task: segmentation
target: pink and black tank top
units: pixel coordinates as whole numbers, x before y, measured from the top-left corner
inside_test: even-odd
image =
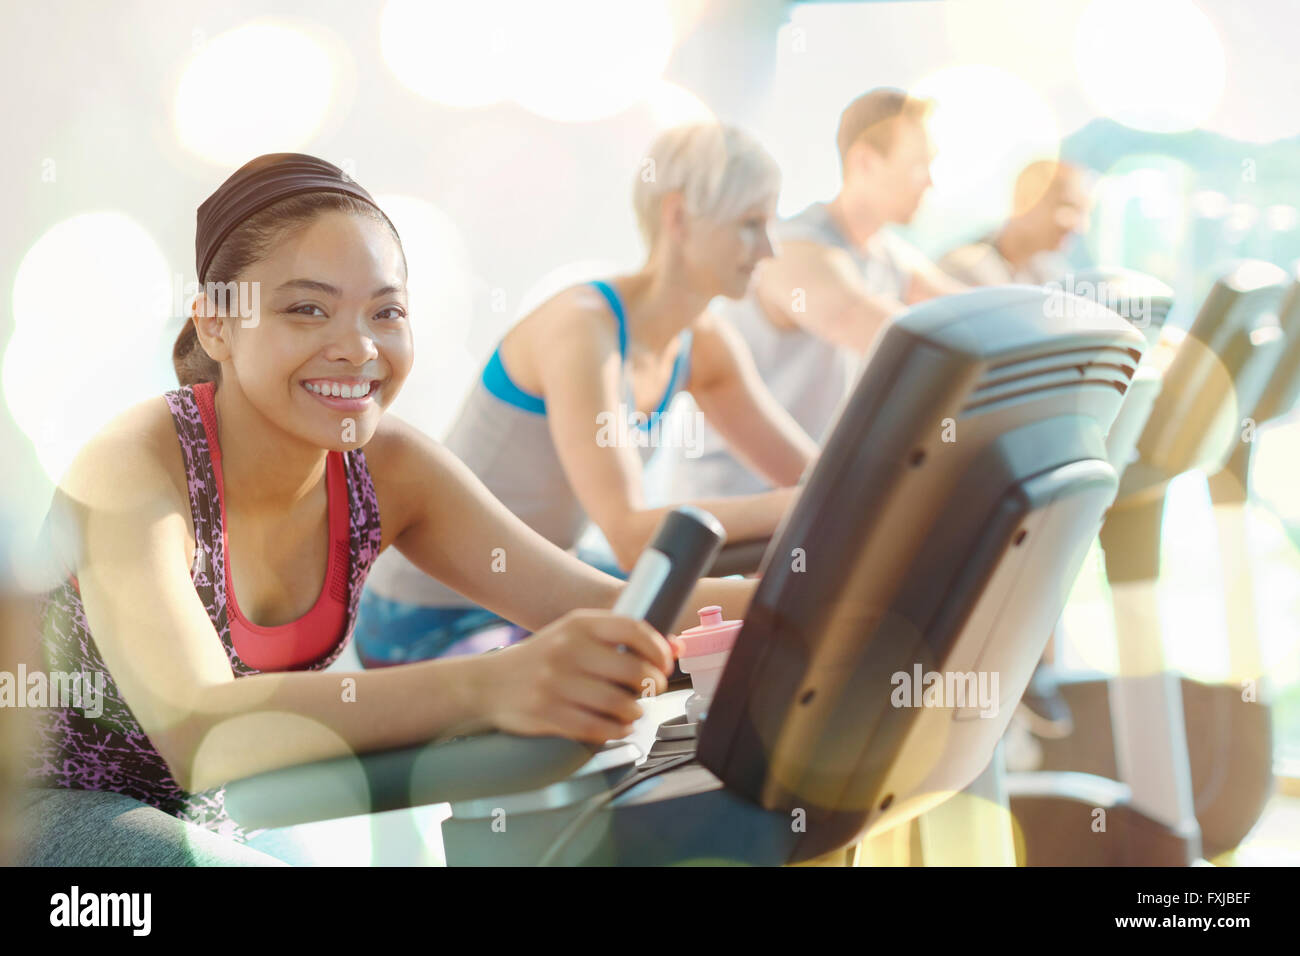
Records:
[[[351,635],[365,578],[380,549],[381,531],[377,500],[362,450],[330,453],[326,473],[331,543],[324,586],[315,605],[300,619],[277,627],[262,627],[245,620],[234,597],[226,560],[223,479],[211,383],[166,392],[184,459],[196,546],[191,578],[237,678],[264,672],[323,669],[339,656]],[[40,607],[46,672],[105,674],[101,716],[93,718],[77,707],[49,707],[38,712],[35,744],[28,758],[28,786],[120,792],[232,839],[241,840],[251,836],[224,813],[224,787],[193,794],[181,789],[124,700],[88,629],[75,577],[44,595]]]

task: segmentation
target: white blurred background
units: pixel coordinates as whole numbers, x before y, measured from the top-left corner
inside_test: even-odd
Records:
[[[265,151],[307,151],[340,164],[381,200],[406,240],[418,338],[418,366],[397,410],[434,434],[441,434],[485,355],[522,307],[573,278],[639,264],[640,249],[628,196],[639,156],[660,128],[709,115],[746,126],[766,143],[785,169],[783,215],[834,192],[838,176],[833,131],[848,100],[875,85],[896,85],[938,98],[936,184],[911,231],[914,240],[936,252],[1004,215],[1013,177],[1026,160],[1059,153],[1063,140],[1100,116],[1160,134],[1200,128],[1249,145],[1296,137],[1300,130],[1288,44],[1300,22],[1300,8],[1286,0],[1243,4],[1180,0],[968,0],[950,2],[790,3],[779,0],[431,0],[188,3],[57,1],[5,7],[0,43],[6,147],[0,157],[5,219],[0,235],[3,475],[9,509],[30,518],[83,441],[122,407],[174,385],[167,353],[178,322],[177,289],[192,280],[194,209],[235,167]],[[1132,161],[1112,180],[1136,180],[1153,215],[1180,171]],[[1211,189],[1197,201],[1220,219],[1260,220],[1235,197]],[[1123,235],[1089,236],[1095,259],[1125,259]],[[1295,230],[1295,206],[1268,209],[1269,223]]]
[[[709,116],[746,126],[766,143],[785,169],[783,215],[833,193],[838,179],[833,131],[847,101],[877,84],[900,86],[938,98],[936,184],[910,233],[933,252],[997,221],[1006,210],[1012,178],[1026,160],[1062,152],[1062,141],[1101,116],[1158,134],[1200,129],[1255,145],[1300,134],[1288,44],[1300,22],[1300,8],[1286,0],[1243,4],[1180,0],[960,0],[952,2],[792,3],[775,0],[433,0],[190,3],[59,1],[6,7],[0,43],[6,146],[0,158],[5,220],[0,236],[3,477],[9,511],[30,522],[80,444],[123,406],[174,386],[168,355],[179,319],[180,288],[192,280],[194,209],[235,167],[265,151],[307,151],[336,162],[375,194],[397,223],[407,245],[418,347],[417,369],[396,410],[439,436],[492,345],[520,310],[566,281],[639,264],[641,251],[628,196],[640,154],[662,127]],[[1130,158],[1098,191],[1141,192],[1149,214],[1173,216],[1183,171],[1167,155],[1154,164]],[[1262,212],[1221,191],[1200,189],[1197,202],[1215,219],[1258,222]],[[1099,260],[1143,259],[1103,216],[1088,249]],[[1295,232],[1296,207],[1274,203],[1266,223]]]
[[[907,236],[935,256],[1004,218],[1014,177],[1027,160],[1062,155],[1094,172],[1093,228],[1071,251],[1075,261],[1144,269],[1175,285],[1182,326],[1229,261],[1249,255],[1291,268],[1300,254],[1300,112],[1294,52],[1300,9],[1296,0],[972,0],[855,3],[772,0],[234,0],[170,3],[155,0],[7,2],[0,12],[0,120],[5,136],[0,168],[0,579],[25,567],[1,565],[37,529],[57,480],[84,441],[124,407],[176,386],[169,356],[193,273],[195,209],[235,168],[262,152],[305,151],[336,162],[374,194],[399,227],[408,255],[418,361],[396,412],[440,437],[497,339],[522,312],[564,284],[641,264],[629,190],[643,152],[660,129],[709,116],[745,127],[765,143],[784,169],[783,216],[837,190],[835,132],[840,110],[859,93],[886,84],[936,98],[934,186]],[[1294,416],[1260,435],[1253,532],[1261,642],[1284,695],[1278,702],[1279,754],[1300,758],[1300,493],[1300,426]],[[1166,568],[1178,582],[1167,606],[1171,660],[1195,676],[1219,666],[1223,604],[1203,477],[1176,481],[1165,529]],[[1066,617],[1096,642],[1110,626],[1103,587],[1090,564]],[[1110,666],[1072,645],[1085,664]]]
[[[746,127],[765,143],[785,170],[782,215],[834,194],[839,177],[834,138],[839,113],[853,97],[877,85],[893,85],[937,98],[935,185],[907,235],[932,255],[997,223],[1007,212],[1013,178],[1027,160],[1062,154],[1095,172],[1093,228],[1072,253],[1077,260],[1144,269],[1175,285],[1182,325],[1224,265],[1244,255],[1291,266],[1300,254],[1300,98],[1295,95],[1294,37],[1300,34],[1300,5],[1291,0],[963,0],[945,2],[795,3],[784,0],[398,0],[379,2],[238,0],[169,4],[154,0],[52,0],[5,6],[0,15],[3,225],[0,229],[0,512],[11,542],[35,531],[55,483],[79,446],[120,409],[175,386],[169,357],[185,284],[192,282],[195,208],[233,170],[261,152],[304,150],[341,165],[379,199],[405,238],[418,360],[396,411],[438,437],[494,344],[519,313],[565,283],[641,264],[629,190],[642,153],[660,129],[709,116]],[[1280,520],[1300,527],[1295,420],[1261,441],[1258,489]],[[1279,530],[1265,547],[1293,583],[1300,558]],[[1300,613],[1291,599],[1274,606],[1281,641]]]

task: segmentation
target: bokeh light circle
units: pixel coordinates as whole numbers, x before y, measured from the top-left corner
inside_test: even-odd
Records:
[[[675,21],[665,0],[559,0],[545,4],[524,0],[480,0],[474,2],[390,0],[381,19],[381,44],[385,61],[403,85],[439,104],[460,108],[481,107],[508,99],[541,117],[562,122],[590,122],[617,114],[645,97],[659,80],[675,43]]]
[[[999,221],[1009,213],[1014,182],[1021,169],[1032,161],[1057,158],[1060,146],[1058,125],[1052,110],[1028,84],[1012,73],[995,67],[975,64],[950,67],[920,80],[912,91],[915,96],[933,99],[936,105],[928,124],[937,152],[930,171],[934,186],[926,202],[931,211],[943,209],[945,217],[974,221]]]
[[[174,102],[176,133],[182,145],[202,159],[224,166],[239,166],[255,155],[302,149],[320,128],[335,99],[338,83],[334,61],[329,51],[306,33],[287,25],[271,22],[254,22],[222,34],[205,44],[190,61],[179,81]]]
[[[13,419],[33,443],[41,467],[53,482],[60,478],[81,446],[113,417],[132,404],[158,394],[164,384],[161,374],[162,335],[172,311],[172,282],[166,259],[155,240],[139,223],[119,211],[78,214],[48,229],[31,247],[18,265],[12,299],[15,330],[3,357],[3,392]]]
[[[476,290],[478,285],[463,238],[453,220],[434,204],[409,195],[376,195],[376,200],[398,230],[407,260],[409,318],[415,343],[415,360],[412,371],[389,410],[431,435],[442,436],[451,423],[463,397],[472,385],[477,370],[475,361],[466,346],[466,337],[477,317]]]
[[[381,53],[388,67],[403,85],[438,104],[459,108],[487,106],[507,97],[513,32],[509,29],[510,17],[505,3],[489,1],[466,3],[455,0],[390,0],[383,12],[380,24]]]
[[[1213,25],[1192,0],[1094,0],[1081,16],[1075,36],[1075,61],[1083,91],[1098,112],[1132,128],[1161,133],[1188,130],[1202,125],[1215,109],[1223,93],[1225,77],[1224,49]]]
[[[655,0],[565,0],[559,3],[528,3],[518,14],[529,41],[517,48],[512,85],[516,102],[540,116],[563,122],[589,122],[619,113],[646,95],[662,74],[673,47],[673,25],[665,3]]]

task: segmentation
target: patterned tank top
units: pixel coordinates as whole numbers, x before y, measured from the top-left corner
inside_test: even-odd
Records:
[[[183,791],[123,698],[89,630],[75,578],[71,576],[42,597],[39,607],[46,671],[103,676],[102,714],[93,718],[80,706],[40,708],[26,772],[28,786],[119,792],[234,840],[243,841],[254,835],[232,820],[224,809],[224,786],[196,793]],[[164,396],[173,417],[185,465],[190,506],[197,546],[190,577],[226,652],[236,678],[262,673],[241,659],[232,640],[228,614],[221,503],[207,435],[195,390],[214,388],[207,383],[170,391]],[[350,639],[365,578],[381,547],[381,529],[377,499],[362,450],[340,453],[346,478],[349,540],[346,620],[341,634],[320,658],[290,669],[320,671],[336,659]]]

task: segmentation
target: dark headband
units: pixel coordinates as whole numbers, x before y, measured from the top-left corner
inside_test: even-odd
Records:
[[[196,264],[198,280],[203,283],[212,260],[223,241],[246,219],[284,198],[300,194],[325,191],[350,195],[372,206],[383,214],[369,193],[334,165],[313,156],[295,153],[279,153],[260,156],[246,164],[233,174],[197,209]]]

